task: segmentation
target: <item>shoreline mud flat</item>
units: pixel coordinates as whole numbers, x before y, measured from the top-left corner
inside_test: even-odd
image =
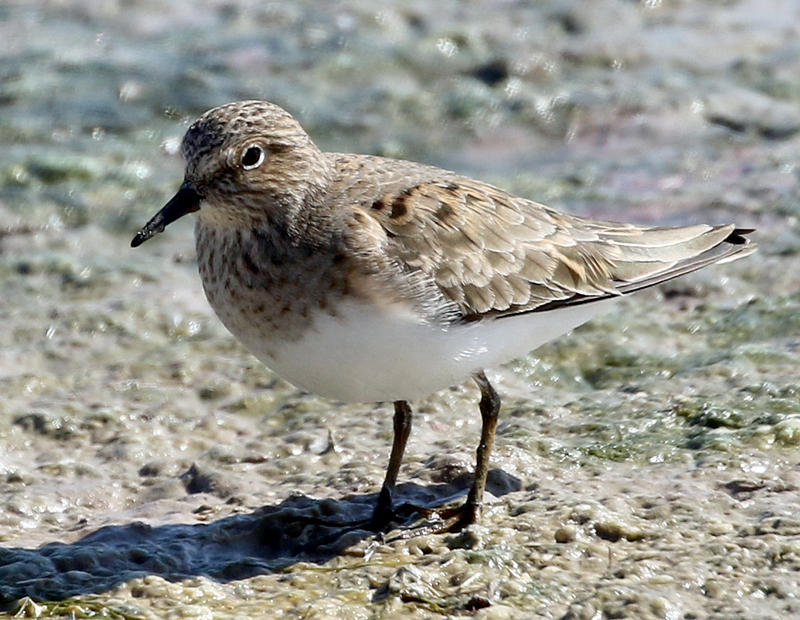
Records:
[[[423,3],[396,2],[377,12],[372,3],[203,3],[189,10],[178,3],[11,2],[0,11],[0,110],[0,318],[0,599],[9,612],[62,615],[103,611],[123,617],[437,618],[461,614],[484,618],[788,618],[800,613],[800,268],[800,133],[800,50],[795,3],[771,1],[627,3],[446,3],[432,16]],[[182,171],[176,148],[188,119],[221,102],[245,98],[271,99],[293,112],[322,147],[410,158],[458,170],[569,212],[608,219],[669,224],[731,221],[758,229],[759,251],[745,260],[709,269],[618,303],[615,311],[491,375],[505,395],[485,519],[462,534],[375,541],[367,532],[330,525],[367,515],[383,476],[391,439],[391,412],[387,406],[334,404],[300,392],[259,365],[221,327],[202,298],[189,223],[178,223],[135,255],[127,246],[132,233],[174,191]],[[466,491],[479,431],[475,391],[468,386],[433,395],[422,403],[401,476],[403,498],[428,503]]]

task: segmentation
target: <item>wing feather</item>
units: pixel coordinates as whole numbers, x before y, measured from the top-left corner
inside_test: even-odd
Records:
[[[495,187],[438,169],[411,164],[400,178],[385,171],[395,168],[381,164],[387,160],[363,157],[374,169],[377,184],[371,193],[363,187],[356,188],[363,197],[359,207],[385,232],[385,251],[406,275],[434,283],[447,303],[455,305],[463,320],[522,313],[590,302],[644,288],[719,261],[747,255],[757,247],[743,236],[749,232],[725,226],[652,227],[588,220],[561,213],[535,202],[514,196]]]

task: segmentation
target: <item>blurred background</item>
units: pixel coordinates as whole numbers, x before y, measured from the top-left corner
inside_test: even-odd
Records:
[[[84,608],[151,618],[212,611],[220,617],[441,617],[482,608],[477,617],[777,618],[797,613],[800,530],[797,449],[800,439],[800,5],[794,0],[479,0],[305,1],[5,0],[0,6],[0,604],[18,610],[24,595],[47,601],[78,595]],[[258,527],[262,507],[280,507],[293,498],[357,498],[320,508],[314,499],[291,513],[358,515],[382,479],[391,437],[391,415],[380,406],[331,403],[298,391],[257,364],[220,326],[201,297],[189,217],[135,252],[128,245],[133,234],[174,192],[183,177],[178,145],[188,123],[210,107],[240,99],[267,99],[289,110],[322,148],[407,158],[453,169],[577,215],[654,224],[725,223],[757,228],[758,253],[740,262],[708,269],[620,303],[618,312],[496,372],[506,403],[498,437],[494,502],[479,542],[401,542],[380,548],[376,563],[347,568],[347,559],[362,561],[367,540],[325,540],[335,552],[319,558],[309,531],[283,540],[278,564],[258,539],[237,539],[212,553],[178,525]],[[408,497],[438,483],[458,486],[470,470],[479,429],[472,389],[457,388],[423,402],[401,477],[420,485]],[[303,559],[339,567],[335,577],[295,563]],[[291,589],[273,570],[291,573]],[[445,562],[419,564],[426,553]],[[154,529],[125,529],[138,521]],[[97,539],[104,526],[121,527]]]

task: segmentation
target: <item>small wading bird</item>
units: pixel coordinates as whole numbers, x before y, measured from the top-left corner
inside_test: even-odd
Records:
[[[394,440],[386,475],[371,524],[376,529],[386,528],[393,520],[393,493],[413,418],[409,401],[473,378],[480,389],[482,425],[474,481],[465,503],[446,519],[448,528],[458,528],[479,518],[501,400],[482,370],[521,356],[585,322],[616,298],[710,265],[744,257],[756,248],[745,236],[752,231],[732,226],[650,227],[590,220],[568,215],[464,176],[426,165],[365,155],[321,152],[297,122],[281,108],[268,102],[244,101],[211,109],[190,126],[181,144],[186,176],[178,192],[137,234],[131,244],[136,247],[184,215],[197,211],[195,234],[199,269],[207,300],[226,327],[264,364],[291,383],[327,398],[345,401],[394,401]]]

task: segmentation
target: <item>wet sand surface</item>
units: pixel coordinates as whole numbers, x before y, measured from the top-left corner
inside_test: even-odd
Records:
[[[133,618],[562,618],[765,619],[800,617],[800,7],[792,0],[535,2],[337,2],[71,2],[6,2],[0,9],[0,603],[8,615]],[[393,425],[389,405],[332,403],[299,391],[261,366],[219,325],[202,296],[188,218],[136,251],[129,238],[177,189],[183,169],[176,150],[187,122],[213,105],[244,98],[270,99],[294,113],[322,148],[404,157],[454,169],[579,215],[647,223],[733,222],[758,229],[759,252],[621,301],[612,312],[525,358],[489,372],[504,399],[483,523],[462,533],[378,538],[356,524],[371,511],[387,463]],[[480,427],[476,389],[467,384],[421,401],[401,475],[401,499],[431,506],[466,495]]]

